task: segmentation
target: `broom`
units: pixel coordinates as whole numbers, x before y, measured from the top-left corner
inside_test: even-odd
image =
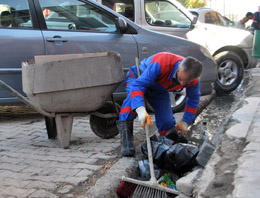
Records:
[[[145,124],[146,139],[147,141],[148,156],[150,172],[151,177],[149,181],[141,181],[130,178],[123,176],[122,179],[123,180],[120,184],[117,190],[118,195],[125,198],[129,197],[136,198],[154,198],[152,197],[158,198],[162,198],[175,197],[178,195],[178,191],[165,187],[164,187],[157,183],[154,172],[154,168],[153,161],[151,143],[149,133],[149,129],[147,124]]]

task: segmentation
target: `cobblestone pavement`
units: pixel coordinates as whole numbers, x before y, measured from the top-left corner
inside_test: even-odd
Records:
[[[119,153],[120,143],[119,135],[111,139],[102,139],[95,135],[90,128],[88,115],[81,117],[74,117],[70,146],[68,149],[61,148],[57,139],[53,140],[48,138],[44,118],[40,115],[32,110],[28,107],[2,107],[0,117],[0,197],[7,198],[16,197],[23,198],[42,197],[47,198],[64,197],[77,197],[79,196],[86,197],[88,191],[101,176],[105,174],[107,170],[121,158]],[[139,141],[139,131],[142,129],[135,123],[134,130],[136,141]],[[25,108],[27,111],[22,110]]]

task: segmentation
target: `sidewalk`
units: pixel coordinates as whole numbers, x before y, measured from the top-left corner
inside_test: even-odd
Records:
[[[121,181],[121,176],[132,174],[132,170],[136,169],[136,159],[132,158],[120,158],[120,142],[119,135],[111,139],[102,139],[96,136],[90,129],[88,116],[74,118],[70,148],[65,150],[61,148],[58,141],[48,139],[43,116],[35,115],[28,118],[12,118],[4,120],[0,118],[0,198],[7,198],[13,197],[22,198],[47,198],[59,198],[86,198],[116,197],[115,189]],[[251,88],[247,93],[247,95],[241,106],[233,115],[230,119],[224,131],[223,139],[214,153],[203,171],[201,169],[202,176],[191,173],[196,176],[186,182],[189,187],[193,186],[195,197],[242,197],[256,197],[260,196],[260,145],[260,89],[260,67],[252,70]],[[140,144],[144,138],[143,130],[135,120],[134,126],[135,140],[136,145]],[[180,192],[180,197],[190,197],[192,196]],[[152,118],[154,122],[154,116]]]
[[[250,89],[247,92],[246,98],[244,98],[240,108],[234,112],[227,125],[221,143],[214,153],[203,171],[202,175],[195,184],[194,195],[196,197],[221,197],[244,198],[254,198],[260,196],[260,149],[260,88],[260,68],[255,68],[250,71],[252,76]]]
[[[44,118],[40,115],[34,112],[24,115],[20,112],[16,112],[18,118],[13,117],[9,112],[11,110],[7,107],[7,114],[1,112],[0,121],[0,198],[56,198],[60,197],[65,198],[108,197],[112,197],[116,196],[115,189],[119,184],[122,176],[128,174],[129,170],[134,170],[135,163],[133,158],[121,158],[120,153],[120,140],[119,135],[111,139],[102,139],[95,135],[92,131],[89,124],[89,116],[81,117],[75,117],[74,119],[70,145],[68,149],[61,148],[57,139],[48,139]],[[139,140],[143,140],[141,127],[139,127],[139,123],[135,123],[134,131],[137,144]],[[5,116],[10,114],[10,118]],[[155,116],[152,116],[153,121]]]

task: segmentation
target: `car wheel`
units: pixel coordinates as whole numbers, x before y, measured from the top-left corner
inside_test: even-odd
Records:
[[[218,70],[217,79],[214,85],[214,87],[218,95],[228,94],[237,88],[243,79],[244,69],[243,63],[239,56],[236,53],[228,51],[227,51],[219,53],[214,58],[218,66]]]
[[[50,139],[55,139],[57,135],[56,123],[55,118],[45,117],[45,121],[48,137]]]
[[[186,90],[185,88],[180,92],[174,92],[176,93],[170,92],[170,94],[171,108],[173,113],[175,113],[183,111],[186,103]],[[146,105],[147,110],[150,112],[154,112],[154,111],[151,105],[147,102]]]
[[[90,125],[93,132],[98,136],[104,139],[107,139],[112,138],[117,135],[119,134],[116,124],[116,120],[118,120],[118,117],[108,118],[102,118],[95,115],[90,115]],[[116,113],[115,107],[113,103],[111,102],[106,102],[104,106],[96,111],[104,114],[109,113]],[[120,112],[120,105],[116,104],[116,108],[118,109],[118,112]]]

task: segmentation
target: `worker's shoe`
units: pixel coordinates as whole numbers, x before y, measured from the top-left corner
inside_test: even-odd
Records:
[[[134,156],[135,152],[135,148],[133,142],[134,139],[133,134],[133,121],[117,121],[117,127],[120,134],[121,148],[121,152],[122,156]]]

